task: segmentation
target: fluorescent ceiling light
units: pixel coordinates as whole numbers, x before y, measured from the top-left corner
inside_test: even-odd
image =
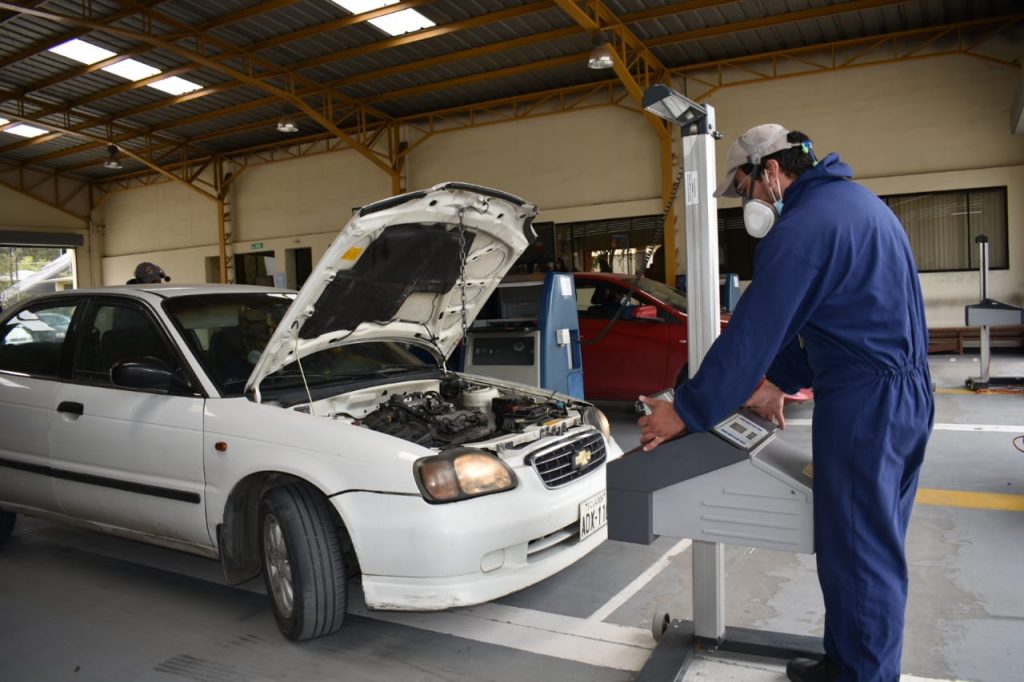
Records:
[[[48,130],[25,124],[18,124],[8,128],[3,132],[9,133],[27,138],[33,138],[48,133]]]
[[[435,26],[435,23],[414,9],[406,9],[373,19],[368,22],[392,36],[396,36]]]
[[[102,70],[122,77],[132,81],[136,81],[156,75],[162,72],[159,69],[130,58],[126,58],[102,69]]]
[[[353,14],[359,14],[390,5],[397,4],[398,0],[333,0],[331,1],[340,6]]]
[[[48,49],[50,51],[78,62],[89,65],[114,57],[116,53],[106,49],[76,38],[56,46]]]
[[[180,95],[202,89],[202,85],[196,83],[180,77],[172,76],[148,84],[148,86],[172,95]]]

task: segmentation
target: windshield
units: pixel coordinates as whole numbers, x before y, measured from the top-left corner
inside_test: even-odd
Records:
[[[222,395],[237,396],[242,394],[247,380],[274,330],[295,298],[295,293],[242,293],[214,294],[173,298],[164,302],[164,309],[176,325],[192,351]],[[430,366],[403,346],[392,342],[366,342],[325,349],[301,359],[301,373],[298,363],[292,363],[269,375],[260,385],[264,389],[303,387],[305,382],[311,387],[341,381],[387,375]]]
[[[687,300],[685,295],[680,291],[656,280],[645,278],[640,278],[638,288],[652,296],[668,304],[679,311],[685,313],[687,312]]]

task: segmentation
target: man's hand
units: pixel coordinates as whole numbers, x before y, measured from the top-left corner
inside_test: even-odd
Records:
[[[638,424],[641,430],[641,441],[644,451],[650,451],[666,440],[670,440],[683,434],[686,430],[686,425],[676,412],[672,403],[664,400],[647,398],[646,396],[639,396],[639,400],[645,404],[651,410],[650,414],[639,419]]]
[[[744,404],[744,407],[748,407],[762,417],[778,424],[781,429],[785,429],[785,420],[783,410],[785,393],[770,381],[765,379]]]

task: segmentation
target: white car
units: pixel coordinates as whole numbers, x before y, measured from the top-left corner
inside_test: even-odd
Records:
[[[341,628],[346,609],[348,579],[360,573],[367,606],[372,609],[435,610],[489,601],[538,582],[579,560],[606,539],[605,462],[622,455],[600,410],[584,402],[536,388],[448,371],[444,364],[483,303],[533,237],[534,206],[512,195],[461,183],[450,183],[365,206],[341,231],[300,293],[262,287],[223,285],[135,285],[57,293],[36,298],[9,312],[0,325],[0,539],[10,536],[18,512],[218,558],[229,582],[245,581],[262,572],[280,630],[293,641],[321,636]],[[71,321],[65,332],[39,323],[56,313]]]

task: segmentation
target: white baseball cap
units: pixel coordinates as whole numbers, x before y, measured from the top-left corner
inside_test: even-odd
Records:
[[[740,196],[736,191],[734,184],[734,176],[739,168],[747,163],[759,164],[763,157],[788,148],[801,146],[801,143],[792,143],[787,140],[790,131],[778,124],[768,123],[753,127],[740,136],[729,149],[726,161],[726,171],[714,194],[716,196]]]

